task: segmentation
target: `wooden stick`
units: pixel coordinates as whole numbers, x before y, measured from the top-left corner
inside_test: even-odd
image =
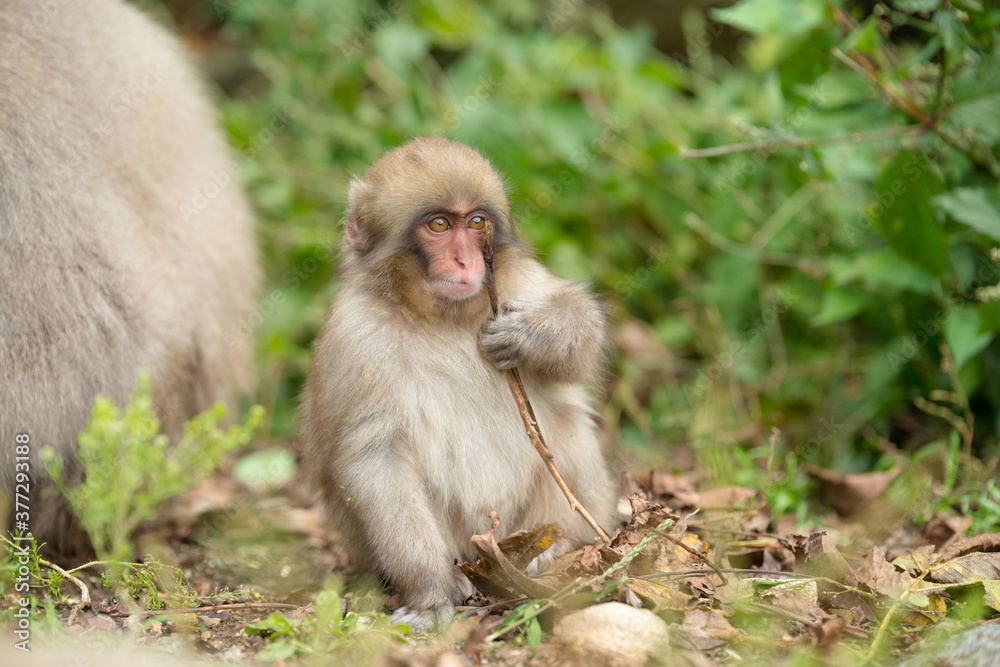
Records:
[[[580,514],[605,544],[610,545],[611,540],[587,510],[575,497],[556,467],[553,455],[546,445],[539,430],[533,409],[527,396],[517,367],[504,371],[511,392],[515,400],[529,440],[541,457],[548,470],[568,501],[572,509]],[[494,319],[500,311],[493,266],[492,224],[488,222],[485,229],[483,251],[486,270],[486,287]]]

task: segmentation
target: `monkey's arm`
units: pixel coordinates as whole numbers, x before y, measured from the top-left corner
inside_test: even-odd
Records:
[[[530,280],[522,282],[523,288],[514,290],[514,298],[503,303],[497,317],[486,322],[480,333],[480,345],[486,357],[502,370],[516,366],[549,379],[564,382],[582,382],[594,379],[602,368],[608,344],[605,309],[596,297],[582,285],[554,277],[538,265],[526,273]]]

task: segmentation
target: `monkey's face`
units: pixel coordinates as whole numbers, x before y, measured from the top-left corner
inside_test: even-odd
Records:
[[[499,259],[507,248],[517,243],[512,227],[509,203],[500,176],[481,155],[469,147],[437,137],[420,137],[387,153],[360,178],[351,182],[344,238],[349,263],[356,263],[357,271],[346,271],[347,276],[374,287],[379,294],[393,295],[422,309],[425,304],[474,306],[474,298],[484,295],[485,265],[483,255],[483,239],[487,223],[493,228],[493,247]]]
[[[463,214],[438,213],[419,223],[415,231],[416,240],[424,259],[428,289],[440,299],[461,301],[477,294],[483,287],[485,276],[485,267],[483,255],[483,238],[486,225],[491,222],[486,213],[474,210]]]

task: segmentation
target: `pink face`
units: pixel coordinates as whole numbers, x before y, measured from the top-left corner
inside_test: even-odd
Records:
[[[482,249],[484,230],[489,219],[482,212],[473,212],[462,216],[445,213],[436,214],[420,224],[416,231],[417,239],[428,260],[428,278],[432,292],[441,298],[456,301],[464,300],[476,294],[482,289],[485,276],[485,267]]]

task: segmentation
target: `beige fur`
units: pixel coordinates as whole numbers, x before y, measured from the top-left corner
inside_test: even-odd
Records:
[[[342,285],[314,347],[313,367],[302,400],[306,468],[312,472],[330,512],[348,532],[349,539],[374,570],[399,588],[404,605],[394,618],[421,629],[447,616],[472,590],[452,562],[475,557],[469,538],[490,528],[489,512],[498,512],[503,534],[546,521],[559,521],[574,544],[592,540],[593,532],[568,504],[528,440],[506,380],[484,351],[481,332],[489,314],[485,291],[459,303],[434,303],[426,296],[419,264],[408,251],[379,244],[402,243],[411,214],[395,189],[407,188],[409,201],[430,209],[455,207],[449,196],[462,192],[464,207],[490,206],[504,217],[498,221],[497,278],[500,301],[515,300],[523,304],[517,327],[500,324],[496,332],[518,350],[525,386],[557,465],[575,493],[607,530],[613,528],[615,495],[595,428],[587,386],[602,369],[606,343],[604,314],[596,299],[579,285],[552,276],[511,235],[509,210],[500,180],[487,162],[467,147],[425,137],[392,152],[352,187],[347,239],[342,248]],[[397,278],[386,283],[379,277],[395,269]],[[363,236],[376,241],[369,245],[355,243]],[[371,173],[379,174],[378,187],[372,185]],[[408,164],[412,152],[422,159]]]
[[[231,402],[251,385],[252,369],[244,319],[251,313],[260,275],[249,206],[232,170],[228,171],[229,155],[201,86],[172,37],[121,0],[7,0],[0,5],[0,385],[0,478],[3,495],[13,493],[15,433],[30,433],[33,475],[39,473],[38,452],[47,445],[69,454],[99,392],[121,403],[135,384],[137,368],[152,370],[157,407],[168,433],[177,434],[183,421],[220,398]],[[68,550],[80,545],[69,533],[69,516],[35,486],[30,497],[31,528],[38,537]]]

